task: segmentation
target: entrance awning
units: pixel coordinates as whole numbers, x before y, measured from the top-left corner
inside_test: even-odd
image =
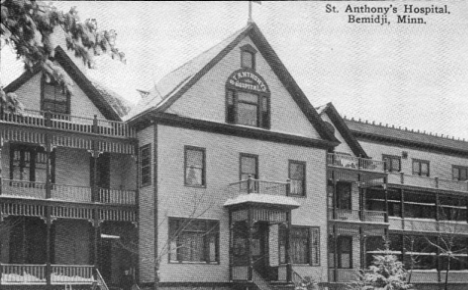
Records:
[[[249,194],[241,194],[234,198],[229,198],[224,204],[225,207],[230,207],[244,205],[251,205],[265,207],[269,207],[285,209],[296,209],[301,205],[291,197],[285,196],[256,193],[251,193]]]

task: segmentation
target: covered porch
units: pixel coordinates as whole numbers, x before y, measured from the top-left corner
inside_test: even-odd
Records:
[[[301,206],[293,198],[288,196],[289,188],[289,183],[272,182],[249,179],[240,182],[231,184],[234,193],[224,204],[229,213],[230,239],[230,280],[236,282],[268,283],[274,281],[279,281],[292,284],[294,276],[290,254],[291,243],[290,239],[291,223],[291,211]]]

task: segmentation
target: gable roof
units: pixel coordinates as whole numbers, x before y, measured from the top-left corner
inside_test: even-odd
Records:
[[[139,111],[135,110],[132,114],[132,119],[136,119],[146,111],[152,111],[163,112],[173,104],[237,45],[246,37],[250,37],[283,85],[289,93],[310,122],[317,131],[322,139],[338,143],[339,142],[332,133],[327,130],[325,125],[303,92],[299,87],[255,23],[252,22],[223,41],[170,73],[161,79],[152,93],[147,99],[146,104],[139,105]]]
[[[122,113],[129,110],[126,106],[124,100],[115,93],[111,93],[102,85],[97,88],[95,83],[91,82],[70,58],[60,46],[57,46],[55,50],[55,58],[65,71],[88,97],[103,115],[110,120],[121,121]],[[19,77],[4,88],[5,92],[13,92],[15,91],[29,80],[41,70],[40,66],[35,66],[31,71],[27,70]]]
[[[320,115],[327,114],[330,119],[333,123],[336,128],[343,137],[348,145],[356,156],[365,158],[369,158],[369,157],[358,141],[353,135],[349,128],[332,103],[331,102],[316,109]]]
[[[351,120],[345,120],[345,122],[353,134],[355,136],[359,139],[373,140],[402,146],[412,147],[418,149],[423,149],[449,154],[461,155],[468,159],[468,142],[460,140],[451,139],[439,136],[430,135],[423,133],[412,131],[404,130],[396,128]]]

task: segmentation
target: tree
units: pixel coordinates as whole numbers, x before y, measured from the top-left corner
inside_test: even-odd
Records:
[[[369,271],[361,271],[358,275],[360,279],[351,283],[348,288],[351,290],[407,290],[412,289],[412,285],[407,282],[407,273],[402,262],[398,260],[398,257],[392,254],[390,250],[389,243],[385,242],[384,255],[374,255],[374,259],[371,266],[369,267]]]
[[[105,30],[99,31],[96,19],[88,19],[81,23],[76,7],[72,7],[69,12],[65,13],[59,10],[51,4],[33,0],[1,0],[1,21],[0,25],[1,47],[10,46],[16,54],[25,64],[25,68],[31,70],[36,67],[40,67],[45,76],[47,81],[53,80],[64,87],[71,94],[72,83],[62,68],[53,62],[54,49],[51,36],[58,29],[63,29],[66,39],[67,49],[74,51],[76,56],[82,59],[84,64],[91,68],[94,68],[94,55],[108,54],[113,58],[125,62],[125,54],[119,51],[115,44],[117,35],[116,30]],[[7,105],[8,99],[0,83],[1,101],[2,108]]]

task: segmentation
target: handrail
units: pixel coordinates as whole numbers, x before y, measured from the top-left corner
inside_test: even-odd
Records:
[[[102,276],[98,269],[96,267],[96,276],[98,285],[100,288],[100,290],[109,290],[109,289]]]
[[[296,289],[297,288],[301,286],[302,286],[303,281],[303,277],[299,274],[296,271],[292,270],[292,279]]]
[[[335,167],[339,167],[348,169],[366,171],[385,173],[385,162],[377,160],[369,159],[348,155],[337,153],[327,153],[327,165]]]

